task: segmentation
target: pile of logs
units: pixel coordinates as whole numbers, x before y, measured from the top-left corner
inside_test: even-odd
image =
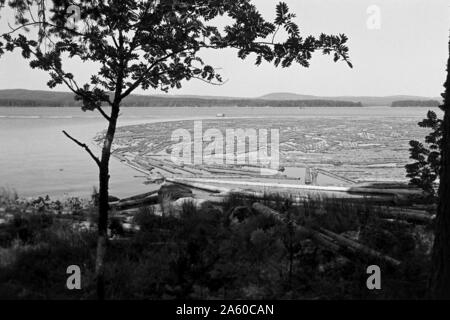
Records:
[[[250,191],[238,188],[235,189],[217,186],[195,181],[204,181],[204,179],[190,179],[166,178],[167,183],[168,182],[184,185],[189,187],[214,193],[216,197],[224,198],[233,194],[239,195],[240,197],[256,199],[266,199],[271,192],[267,191],[262,192]],[[435,218],[435,215],[431,215],[428,211],[406,208],[402,208],[390,206],[381,206],[373,205],[372,208],[375,208],[381,218],[388,219],[400,220],[418,224],[427,224],[432,223]],[[294,204],[301,205],[309,199],[307,195],[295,194],[289,198]],[[207,180],[212,182],[215,180]]]
[[[198,178],[184,178],[179,180],[179,181],[183,180],[188,182],[213,183],[237,185],[241,185],[257,187],[274,188],[284,188],[294,190],[302,190],[332,192],[338,192],[352,194],[379,195],[412,196],[422,196],[423,194],[422,190],[408,189],[383,189],[353,186],[351,187],[323,186],[304,185],[298,184],[274,183],[270,183],[254,181],[225,180]]]
[[[111,202],[109,203],[111,208],[119,211],[137,207],[147,206],[155,204],[159,202],[158,190],[134,196],[128,198],[120,199],[119,201]]]
[[[318,245],[326,249],[345,256],[350,253],[365,257],[386,263],[396,267],[402,263],[395,259],[370,248],[360,243],[320,227],[319,231],[308,228],[294,223],[294,228],[303,234],[305,234]],[[251,206],[254,210],[263,215],[274,217],[280,221],[284,221],[283,216],[278,212],[270,208],[259,203],[255,203]]]
[[[357,257],[363,257],[394,266],[398,266],[402,263],[396,259],[379,252],[355,240],[323,228],[312,228],[294,223],[293,221],[286,221],[286,216],[258,202],[254,202],[251,206],[254,211],[260,214],[272,217],[280,221],[287,222],[294,226],[295,230],[305,235],[309,238],[317,245],[325,249],[336,253],[343,257],[350,259]],[[204,183],[181,180],[173,178],[167,178],[165,182],[171,182],[172,184],[164,184],[161,189],[142,194],[135,196],[122,199],[110,203],[111,208],[120,212],[142,207],[151,206],[160,203],[162,194],[167,191],[174,192],[182,192],[178,196],[171,200],[176,200],[177,197],[185,199],[191,197],[195,198],[190,188],[197,189],[210,192],[217,195],[229,195],[235,193],[241,196],[250,198],[254,201],[258,199],[267,200],[267,194],[237,189],[232,189],[204,184]],[[433,216],[423,210],[413,209],[404,209],[392,207],[379,207],[380,217],[384,219],[393,219],[416,223],[426,224],[433,221]],[[216,201],[219,204],[223,201]],[[185,192],[189,192],[188,196]]]

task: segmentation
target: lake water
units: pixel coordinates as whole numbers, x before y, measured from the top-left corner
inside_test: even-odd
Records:
[[[100,149],[93,144],[92,139],[97,133],[105,129],[106,123],[101,116],[93,112],[84,112],[77,108],[52,108],[0,107],[0,186],[16,190],[21,197],[48,195],[54,197],[77,196],[88,196],[97,185],[98,169],[87,153],[64,136],[61,130],[66,130],[75,138],[90,145],[98,154]],[[213,118],[219,113],[223,113],[228,117],[259,117],[263,122],[265,118],[315,118],[344,117],[357,121],[361,119],[383,118],[396,119],[400,122],[407,118],[419,121],[425,117],[427,108],[400,108],[378,107],[356,108],[245,108],[241,107],[181,108],[142,108],[134,107],[122,109],[119,126],[170,120]],[[146,191],[149,187],[142,184],[143,179],[139,173],[112,158],[111,163],[111,194],[122,197]]]

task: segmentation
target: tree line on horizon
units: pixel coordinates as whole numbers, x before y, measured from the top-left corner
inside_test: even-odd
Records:
[[[362,103],[358,102],[331,100],[275,100],[253,99],[214,99],[192,98],[176,98],[154,97],[131,97],[123,102],[123,106],[128,107],[216,107],[231,107],[235,106],[240,107],[363,107]],[[18,107],[22,106],[29,107],[81,107],[82,103],[78,101],[66,99],[58,100],[24,99],[16,99],[0,98],[0,107]]]
[[[441,104],[441,102],[436,100],[398,100],[400,101],[396,101],[392,102],[391,107],[439,107]]]

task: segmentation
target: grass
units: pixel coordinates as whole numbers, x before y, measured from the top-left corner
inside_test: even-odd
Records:
[[[266,196],[258,201],[276,210],[298,224],[314,228],[320,226],[336,232],[358,237],[360,242],[403,261],[402,268],[393,269],[382,265],[383,291],[368,291],[365,284],[367,278],[366,267],[374,262],[359,258],[346,261],[334,253],[318,247],[289,224],[271,217],[260,215],[250,207],[255,200],[232,195],[221,205],[205,205],[199,208],[189,201],[185,202],[176,218],[168,205],[164,215],[158,217],[152,207],[143,208],[134,217],[133,223],[140,228],[135,234],[124,241],[110,240],[106,263],[107,295],[109,299],[334,299],[384,299],[425,298],[429,260],[429,229],[408,224],[400,224],[380,219],[369,204],[329,198],[312,198],[295,206],[292,199],[277,195]],[[96,232],[77,230],[70,219],[59,219],[45,211],[36,213],[15,212],[13,219],[0,227],[0,298],[19,299],[95,299],[94,266],[96,242]],[[82,271],[82,291],[65,290],[66,269],[71,264],[79,265]],[[119,217],[110,219],[110,230],[120,238],[123,230]],[[87,219],[95,215],[95,208],[91,208],[91,212],[78,208]]]

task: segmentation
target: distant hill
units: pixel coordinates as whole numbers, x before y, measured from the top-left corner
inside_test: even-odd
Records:
[[[272,93],[259,97],[262,99],[273,100],[271,99],[280,100],[302,100],[306,99],[311,100],[329,100],[344,101],[361,102],[365,106],[391,106],[394,101],[406,100],[413,101],[426,101],[431,100],[442,101],[441,97],[424,97],[409,95],[404,95],[382,96],[379,97],[369,96],[322,96],[304,95],[292,93]]]
[[[223,97],[213,96],[189,95],[167,95],[162,94],[154,95],[132,95],[125,99],[123,106],[130,106],[169,107],[192,106],[200,106],[204,107],[213,106],[244,106],[261,107],[266,106],[279,107],[283,106],[298,107],[313,107],[328,106],[343,107],[348,106],[352,107],[371,106],[391,106],[394,101],[441,101],[441,98],[430,98],[404,95],[380,97],[356,96],[347,96],[325,97],[310,95],[303,95],[292,93],[272,93],[256,98]],[[0,106],[39,106],[66,107],[81,106],[80,102],[74,101],[74,95],[69,92],[47,91],[19,89],[13,89],[9,90],[0,90]]]
[[[252,98],[219,97],[187,95],[182,96],[170,95],[132,95],[123,100],[123,106],[173,107],[181,107],[185,106],[198,107],[223,106],[254,107],[265,107],[267,106],[276,107],[363,107],[359,102],[327,99],[295,99],[287,100]],[[0,106],[27,106],[36,107],[40,106],[61,107],[66,107],[81,106],[80,102],[74,100],[74,95],[68,92],[46,91],[40,91],[20,89],[12,90],[0,90]]]
[[[282,92],[278,93],[272,93],[261,96],[260,99],[271,100],[306,100],[323,99],[316,96],[310,95],[304,95],[292,93],[285,92]]]
[[[162,94],[158,94],[154,95],[150,95],[154,97],[165,98],[178,98],[197,99],[220,99],[224,100],[241,99],[252,99],[250,98],[235,97],[223,96],[219,96],[199,95],[182,95]],[[148,97],[148,95],[141,95],[138,94],[133,96],[139,96]]]

